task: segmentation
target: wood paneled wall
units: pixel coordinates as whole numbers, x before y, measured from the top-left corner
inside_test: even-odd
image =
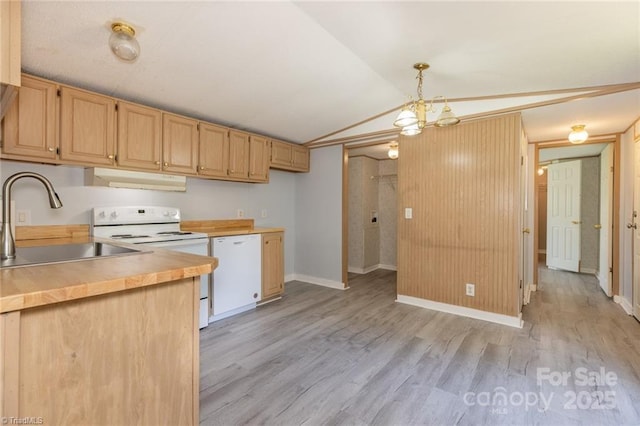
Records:
[[[401,138],[398,168],[398,294],[517,317],[519,311],[519,286],[518,267],[520,260],[521,205],[520,184],[521,157],[520,148],[521,121],[520,114],[510,114],[494,118],[469,122],[446,128],[427,128],[421,135]],[[475,297],[465,296],[466,283],[475,283]],[[405,219],[405,210],[408,206],[413,209],[413,219]]]

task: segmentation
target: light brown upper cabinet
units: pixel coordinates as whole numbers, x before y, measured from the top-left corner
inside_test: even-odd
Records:
[[[159,110],[119,100],[118,105],[117,162],[118,166],[131,169],[150,171],[161,171],[162,114]]]
[[[229,135],[229,165],[228,176],[231,178],[235,178],[248,179],[249,175],[249,134],[234,130],[230,130]]]
[[[275,140],[272,140],[271,145],[271,154],[270,167],[272,168],[290,171],[307,172],[309,171],[309,149],[303,146]]]
[[[308,172],[309,170],[309,166],[310,150],[304,146],[296,145],[292,145],[292,169],[297,171]]]
[[[270,143],[266,138],[252,134],[249,139],[249,179],[253,181],[267,182],[269,175]]]
[[[21,1],[0,1],[0,28],[3,28],[0,32],[0,83],[16,86],[21,86]]]
[[[229,169],[229,129],[211,124],[200,122],[199,127],[199,162],[198,173],[199,175],[215,177],[226,177]]]
[[[196,120],[168,113],[163,113],[163,170],[176,173],[187,174],[197,174],[198,149],[198,123]]]
[[[283,239],[284,235],[281,231],[274,233],[266,233],[262,234],[262,300],[280,295],[284,290],[284,248]]]
[[[101,165],[112,166],[115,162],[115,99],[89,92],[64,86],[61,86],[60,113],[60,156],[62,160],[91,165]]]
[[[57,159],[58,142],[57,137],[58,123],[56,111],[57,95],[58,86],[54,83],[27,76],[22,76],[22,84],[17,97],[8,110],[4,118],[3,153],[3,157],[8,158],[18,156],[53,162]]]
[[[291,167],[292,153],[292,144],[287,143],[275,140],[272,140],[271,145],[271,157],[270,166],[273,167],[279,166],[280,167],[287,168]]]

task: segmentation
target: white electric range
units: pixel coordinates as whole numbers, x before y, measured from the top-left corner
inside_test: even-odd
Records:
[[[207,234],[203,233],[181,231],[180,226],[181,215],[179,208],[156,206],[134,206],[116,207],[110,206],[108,207],[94,207],[92,217],[92,234],[97,237],[106,238],[133,244],[140,244],[150,247],[157,247],[180,252],[209,256],[209,239]],[[200,328],[206,327],[208,323],[209,311],[209,280],[208,275],[202,275],[200,283]]]

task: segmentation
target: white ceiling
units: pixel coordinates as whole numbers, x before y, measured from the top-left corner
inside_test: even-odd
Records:
[[[606,143],[602,143],[600,144],[589,144],[561,147],[540,149],[539,154],[539,163],[548,162],[555,160],[568,159],[598,156],[608,144]]]
[[[318,2],[120,1],[23,1],[22,61],[25,72],[206,120],[299,143],[307,142],[398,106],[416,91],[414,63],[422,60],[432,66],[425,74],[424,98],[442,95],[452,98],[488,96],[638,82],[640,78],[640,2],[455,2],[357,2],[335,1]],[[640,89],[527,110],[523,114],[524,127],[531,141],[565,139],[572,124],[585,123],[591,135],[623,132],[640,114]],[[133,64],[118,61],[108,49],[109,24],[119,18],[135,26],[142,54]],[[551,96],[451,103],[454,112],[462,116],[557,97]],[[336,136],[391,129],[394,112]]]

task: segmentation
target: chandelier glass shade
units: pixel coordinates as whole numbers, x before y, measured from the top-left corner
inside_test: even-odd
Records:
[[[444,99],[445,104],[440,114],[434,123],[436,127],[444,127],[456,124],[460,122],[448,105],[447,100],[444,96],[437,96],[431,99],[429,104],[424,100],[422,91],[423,87],[423,71],[429,68],[429,65],[425,63],[416,63],[413,67],[418,70],[418,74],[416,78],[418,81],[417,91],[418,97],[418,101],[411,101],[403,107],[394,122],[394,126],[402,128],[401,135],[410,136],[420,134],[427,124],[427,112],[437,112],[433,104],[436,99]]]

